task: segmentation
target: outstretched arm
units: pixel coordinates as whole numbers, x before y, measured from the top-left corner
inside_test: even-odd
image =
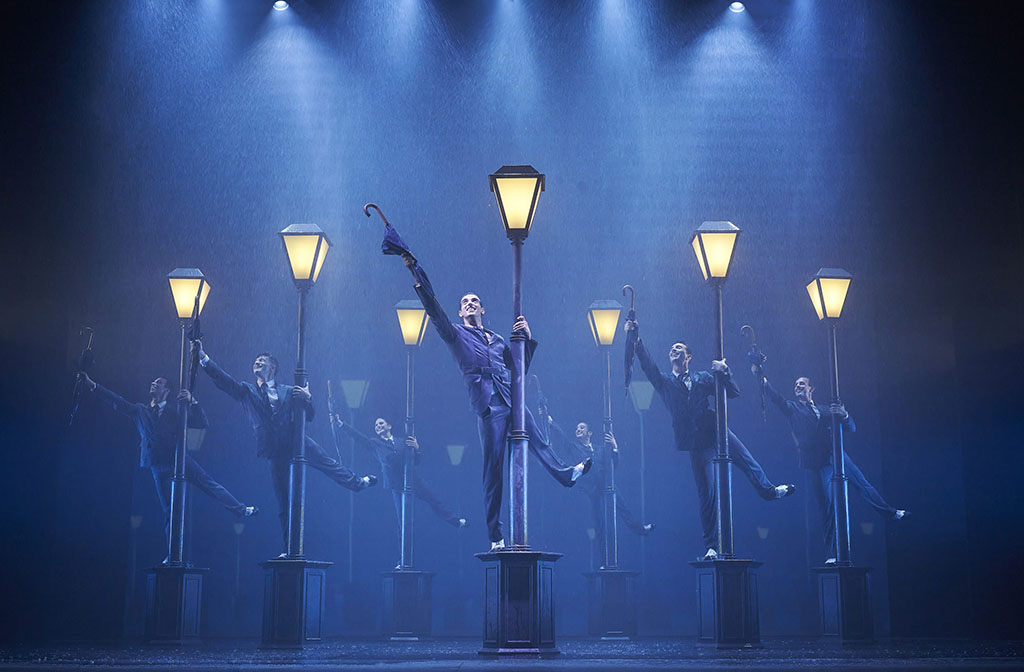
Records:
[[[414,288],[420,301],[443,341],[450,344],[456,340],[455,329],[437,299],[425,272],[415,259],[410,256],[404,256],[403,259],[406,266],[410,271],[415,282]]]
[[[356,444],[372,452],[374,451],[374,447],[373,440],[357,430],[349,424],[337,417],[338,428],[347,436],[354,440]]]
[[[638,338],[636,346],[636,353],[641,367],[650,383],[661,393],[665,381],[664,377],[645,346],[643,340]]]
[[[201,341],[195,340],[192,347],[196,349],[200,364],[203,369],[211,378],[214,382],[215,386],[237,400],[242,400],[246,394],[246,387],[220,368],[204,351]]]
[[[98,397],[111,405],[115,411],[133,419],[137,416],[139,405],[128,401],[118,394],[93,381],[84,371],[80,374],[86,389],[96,393]]]

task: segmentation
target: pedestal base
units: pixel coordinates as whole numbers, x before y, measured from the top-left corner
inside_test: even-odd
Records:
[[[145,638],[150,644],[169,645],[178,645],[198,643],[200,634],[203,574],[209,570],[189,567],[161,565],[147,570]]]
[[[590,635],[599,637],[603,640],[627,640],[637,635],[637,603],[636,580],[639,573],[635,571],[603,569],[595,572],[584,572],[588,586],[588,631]]]
[[[721,648],[760,647],[759,616],[756,569],[764,563],[747,559],[720,559],[712,561],[696,561],[688,564],[696,568],[698,619],[697,645],[714,646]]]
[[[259,564],[265,569],[265,588],[261,648],[301,648],[307,643],[321,641],[323,636],[326,570],[332,563],[301,559],[274,559]]]
[[[873,621],[868,578],[869,567],[837,566],[812,568],[818,577],[819,603],[823,637],[844,645],[853,645],[872,642],[874,638]]]
[[[383,595],[381,624],[383,636],[394,641],[416,641],[430,636],[432,625],[432,580],[435,573],[412,570],[398,570],[382,573],[382,581]]]
[[[475,555],[485,564],[485,606],[483,636],[483,645],[479,653],[484,655],[523,654],[553,655],[559,653],[555,645],[555,625],[553,596],[554,564],[562,554],[519,550],[509,550],[493,553],[480,553]]]

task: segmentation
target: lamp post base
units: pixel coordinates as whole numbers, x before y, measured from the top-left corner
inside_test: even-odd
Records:
[[[199,643],[200,636],[203,575],[209,570],[181,565],[161,565],[150,568],[147,572],[145,639],[150,644],[173,646]]]
[[[873,621],[868,578],[871,567],[841,566],[828,566],[812,568],[818,577],[819,604],[823,638],[842,645],[854,645],[873,642],[874,638]]]
[[[696,561],[688,563],[696,568],[698,620],[697,644],[703,646],[714,646],[721,649],[730,648],[760,648],[759,612],[756,569],[764,563],[748,559],[720,559],[712,561]]]
[[[627,640],[637,635],[637,597],[636,582],[639,572],[615,569],[603,569],[598,571],[584,573],[588,586],[588,631],[591,636],[596,636],[603,640]]]
[[[383,602],[381,627],[383,636],[393,641],[417,641],[430,637],[432,628],[432,580],[436,573],[410,569],[386,572],[382,573]]]
[[[560,652],[556,649],[553,592],[554,564],[562,554],[524,550],[509,550],[493,553],[480,553],[475,555],[484,563],[485,576],[485,604],[482,655],[520,655],[525,654],[554,655]]]
[[[278,648],[299,649],[308,643],[321,641],[323,637],[324,612],[326,589],[326,569],[334,563],[301,559],[280,558],[259,563],[265,569],[265,588],[261,648]]]

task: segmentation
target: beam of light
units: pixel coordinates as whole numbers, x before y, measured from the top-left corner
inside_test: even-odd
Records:
[[[289,8],[289,4],[284,0],[276,0],[273,4],[273,9],[279,11],[283,11]]]
[[[745,7],[743,3],[738,1],[730,3],[729,10],[735,13],[740,13],[745,11]]]

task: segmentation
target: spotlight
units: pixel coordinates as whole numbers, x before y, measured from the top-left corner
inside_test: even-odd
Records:
[[[283,11],[289,8],[289,4],[284,0],[276,0],[273,4],[273,9],[279,11]],[[736,11],[743,11],[741,10],[733,10]],[[733,4],[739,4],[738,2]]]
[[[738,1],[730,3],[729,10],[735,13],[740,13],[745,11],[745,7],[743,3]]]

